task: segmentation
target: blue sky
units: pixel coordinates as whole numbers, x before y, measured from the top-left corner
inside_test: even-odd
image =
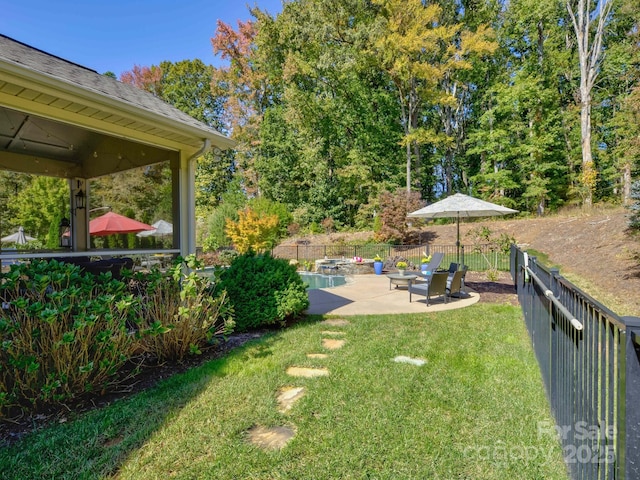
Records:
[[[247,2],[240,0],[101,0],[0,0],[0,33],[31,46],[103,73],[110,70],[119,77],[122,72],[132,69],[134,65],[148,66],[166,60],[175,62],[181,60],[198,58],[207,64],[220,65],[222,61],[213,55],[210,39],[214,34],[218,18],[236,28],[238,20],[252,19],[247,6],[255,6],[276,16],[282,9],[282,0],[254,0]]]

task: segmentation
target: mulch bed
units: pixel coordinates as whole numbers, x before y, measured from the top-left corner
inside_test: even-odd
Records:
[[[488,279],[486,273],[478,272],[468,272],[465,278],[465,286],[474,291],[480,293],[480,302],[487,303],[508,304],[517,306],[519,304],[514,284],[509,273],[499,272],[499,278],[494,281]]]

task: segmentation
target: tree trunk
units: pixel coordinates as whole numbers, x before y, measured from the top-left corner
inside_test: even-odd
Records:
[[[631,202],[631,184],[632,182],[631,165],[629,162],[625,162],[623,169],[622,188],[622,193],[623,205],[629,205]]]
[[[574,10],[575,0],[566,0],[566,4],[576,37],[580,70],[581,141],[582,153],[582,173],[580,182],[584,192],[583,203],[586,207],[592,205],[597,173],[593,162],[591,146],[591,91],[595,83],[602,57],[602,45],[605,25],[612,6],[612,0],[601,0],[597,14],[591,15],[590,8],[591,2],[587,0],[578,0]],[[592,24],[597,20],[597,28],[592,33]]]
[[[583,201],[584,206],[589,207],[593,204],[593,193],[595,188],[596,178],[596,172],[593,163],[591,145],[591,98],[590,91],[585,87],[581,86],[581,136],[582,158],[582,184],[585,190]]]

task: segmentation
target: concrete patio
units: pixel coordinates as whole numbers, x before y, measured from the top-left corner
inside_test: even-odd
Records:
[[[405,288],[395,288],[389,289],[389,279],[384,275],[354,275],[347,277],[347,284],[339,287],[309,290],[310,307],[305,312],[309,314],[352,315],[418,313],[424,313],[463,308],[479,301],[479,294],[466,288],[467,297],[459,299],[454,298],[445,304],[442,297],[432,297],[427,308],[424,296],[413,294],[413,301],[409,303],[409,294]]]

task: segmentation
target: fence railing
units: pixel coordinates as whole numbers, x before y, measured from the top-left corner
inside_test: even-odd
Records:
[[[279,258],[294,259],[301,261],[312,261],[326,257],[334,259],[360,257],[364,259],[371,259],[378,254],[385,262],[391,260],[404,260],[415,266],[419,266],[421,259],[425,253],[429,254],[437,252],[445,253],[441,266],[447,268],[451,262],[466,264],[473,271],[482,271],[493,269],[509,271],[509,254],[494,251],[490,245],[470,246],[461,245],[460,258],[459,260],[456,245],[403,245],[371,244],[349,245],[345,244],[315,245],[296,244],[294,245],[281,245],[272,249],[272,255]]]
[[[640,317],[620,317],[563,278],[557,269],[549,269],[513,245],[511,251],[511,274],[516,286],[525,321],[540,368],[556,426],[538,425],[538,433],[558,435],[562,444],[565,461],[573,479],[607,479],[630,480],[640,479]]]

